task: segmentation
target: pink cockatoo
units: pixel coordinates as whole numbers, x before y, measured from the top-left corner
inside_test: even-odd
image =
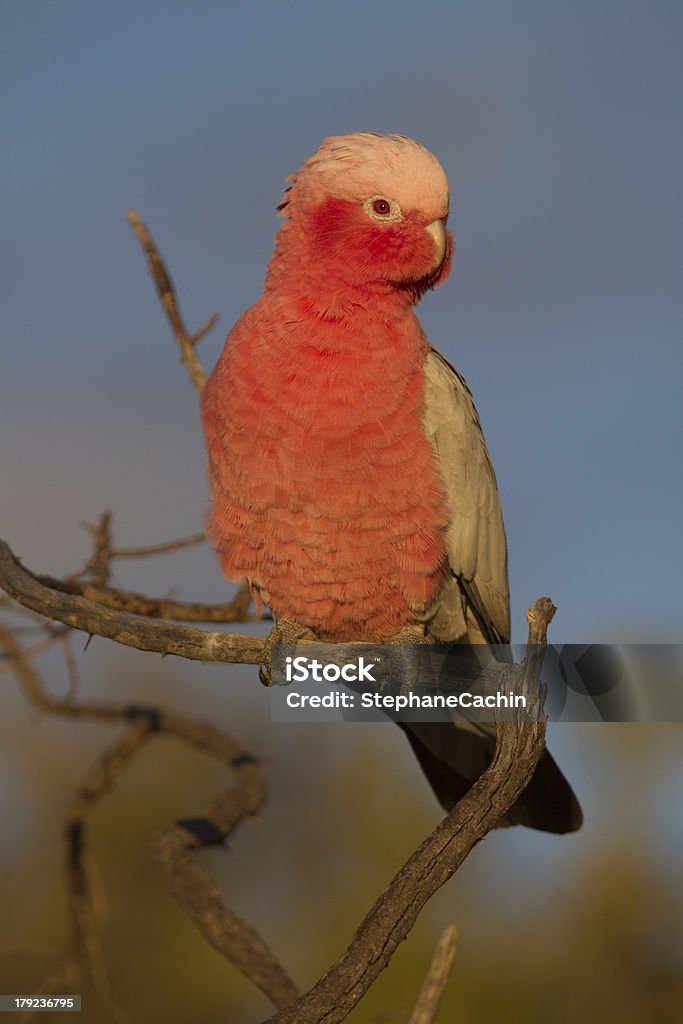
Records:
[[[263,296],[236,322],[201,398],[213,500],[208,533],[229,580],[248,579],[258,607],[268,604],[277,623],[329,642],[424,640],[506,643],[510,636],[506,541],[495,477],[470,391],[461,375],[429,344],[413,308],[426,291],[443,282],[449,271],[454,243],[447,229],[450,187],[438,159],[415,141],[401,136],[361,132],[328,139],[291,179],[278,209],[284,219],[267,272]],[[488,764],[494,747],[493,727],[420,722],[401,724],[443,808],[450,809]],[[561,833],[579,828],[582,814],[573,792],[547,750],[531,782],[504,821]]]

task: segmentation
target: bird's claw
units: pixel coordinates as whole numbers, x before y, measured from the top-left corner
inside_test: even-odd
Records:
[[[286,620],[280,620],[270,631],[264,642],[264,654],[263,661],[259,668],[259,680],[265,686],[272,686],[271,672],[272,652],[274,646],[279,644],[316,643],[317,637],[309,628]]]

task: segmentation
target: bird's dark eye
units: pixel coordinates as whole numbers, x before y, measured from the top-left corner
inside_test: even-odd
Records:
[[[391,210],[390,202],[386,199],[378,198],[373,203],[373,209],[376,214],[383,216],[389,214]]]

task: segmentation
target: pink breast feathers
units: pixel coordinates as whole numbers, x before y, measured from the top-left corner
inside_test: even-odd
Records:
[[[299,319],[289,323],[280,308],[276,317],[263,299],[237,323],[203,394],[202,413],[207,438],[213,498],[208,535],[219,552],[224,574],[235,581],[246,577],[261,589],[275,616],[310,627],[322,640],[386,639],[415,622],[418,614],[432,603],[442,588],[448,570],[444,543],[445,499],[433,451],[422,429],[424,338],[415,319],[399,319],[390,327],[367,321],[361,335],[333,324],[334,344],[326,342],[327,326],[318,319],[312,332]]]

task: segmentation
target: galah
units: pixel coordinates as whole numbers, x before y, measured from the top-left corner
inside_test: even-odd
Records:
[[[248,579],[258,608],[268,605],[283,637],[312,636],[326,642],[431,640],[505,644],[510,635],[506,542],[496,481],[472,396],[463,377],[430,345],[413,309],[422,296],[447,278],[454,246],[447,228],[450,187],[438,159],[416,142],[404,136],[359,132],[327,139],[290,179],[278,209],[283,219],[266,275],[263,295],[235,324],[203,393],[202,410],[213,499],[208,531],[227,579]],[[493,728],[421,722],[401,724],[443,808],[451,809],[489,762],[494,746]],[[582,814],[571,788],[546,749],[527,789],[503,821],[561,833],[579,828]]]

